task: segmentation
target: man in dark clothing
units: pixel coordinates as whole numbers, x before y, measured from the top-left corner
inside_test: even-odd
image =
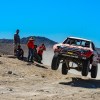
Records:
[[[19,44],[16,54],[17,58],[23,60],[24,52],[20,45]]]
[[[39,63],[41,63],[41,59],[37,52],[37,45],[34,45],[34,60],[38,62]]]
[[[15,34],[14,35],[14,55],[16,55],[16,50],[18,49],[18,45],[20,45],[20,41],[19,30],[17,29]]]

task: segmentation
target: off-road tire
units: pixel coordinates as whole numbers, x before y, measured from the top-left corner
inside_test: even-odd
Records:
[[[91,78],[96,78],[97,76],[98,68],[98,64],[97,66],[93,66],[92,64],[91,71]]]
[[[57,70],[59,66],[60,61],[59,58],[58,54],[56,52],[55,55],[53,57],[51,65],[51,69],[53,70]]]
[[[86,60],[82,62],[82,76],[87,76],[89,71],[90,61],[91,60]]]
[[[68,67],[66,63],[63,63],[62,66],[62,73],[63,75],[67,75],[68,73]]]

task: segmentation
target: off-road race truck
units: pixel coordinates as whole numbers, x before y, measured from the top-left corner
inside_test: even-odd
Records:
[[[62,63],[62,74],[65,75],[69,72],[67,71],[71,69],[76,69],[77,71],[81,71],[82,76],[87,76],[90,71],[91,75],[91,78],[96,78],[98,69],[98,52],[96,50],[94,43],[90,40],[85,39],[81,38],[73,37],[68,37],[63,43],[57,44],[56,44],[53,46],[54,54],[51,65],[51,69],[53,70],[57,70],[59,66],[60,63]]]

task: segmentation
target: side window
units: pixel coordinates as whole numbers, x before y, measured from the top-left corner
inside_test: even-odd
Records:
[[[76,40],[76,45],[79,46],[81,45],[81,40]]]
[[[68,38],[62,43],[66,44],[70,44],[70,39]]]
[[[95,49],[96,51],[95,46],[92,42],[92,48],[94,51]]]
[[[87,42],[83,41],[81,42],[81,46],[85,47],[85,43]]]

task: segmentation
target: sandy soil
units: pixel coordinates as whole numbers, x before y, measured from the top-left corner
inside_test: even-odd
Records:
[[[45,53],[44,51],[43,60],[44,65],[40,65],[36,63],[34,64],[28,63],[24,61],[21,61],[12,56],[6,55],[2,55],[2,57],[0,57],[0,100],[100,100],[100,69],[99,67],[98,75],[97,79],[92,79],[88,77],[82,77],[80,73],[74,70],[71,70],[69,74],[64,76],[64,75],[61,74],[60,69],[56,71],[52,71],[50,67],[52,58],[53,56],[53,52],[51,48],[47,48],[47,50]],[[3,54],[12,54],[13,52],[13,46],[10,44],[0,44],[1,48],[0,49],[0,53]],[[23,48],[25,52],[25,56],[27,57],[27,49],[26,45],[22,45],[22,49]],[[73,73],[75,74],[70,74]]]
[[[96,80],[69,73],[68,75],[64,76],[63,76],[59,70],[57,71],[52,71],[49,66],[44,65],[40,65],[36,63],[34,64],[28,63],[24,61],[21,61],[17,59],[12,56],[8,56],[4,55],[5,56],[0,57],[0,100],[100,100],[100,79]]]

